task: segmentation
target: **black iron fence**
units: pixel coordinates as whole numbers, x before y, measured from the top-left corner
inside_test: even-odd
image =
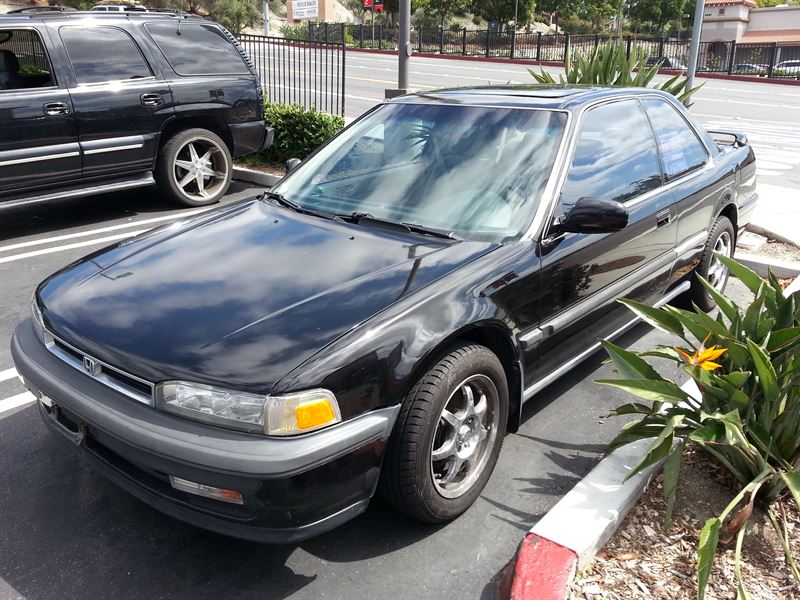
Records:
[[[29,30],[14,30],[12,37],[0,43],[0,50],[10,50],[15,54],[20,64],[21,69],[27,69],[35,71],[49,71],[50,68],[40,40],[36,32]]]
[[[266,96],[269,101],[282,104],[298,104],[308,109],[312,108],[332,114],[344,116],[345,106],[345,45],[339,40],[297,40],[245,34],[240,34],[238,40],[249,56],[259,75]]]
[[[433,28],[415,29],[411,31],[411,42],[417,52],[469,56],[500,57],[541,62],[564,62],[566,56],[579,54],[587,57],[600,45],[623,42],[629,55],[646,56],[652,62],[663,61],[663,68],[685,69],[688,62],[690,40],[684,39],[625,36],[550,34],[538,32],[524,32]],[[790,62],[800,60],[800,46],[780,46],[776,44],[738,44],[734,42],[702,42],[698,58],[698,71],[757,76],[800,78],[800,66]],[[310,40],[339,42],[351,47],[393,50],[397,48],[398,28],[375,25],[309,22],[308,36]]]

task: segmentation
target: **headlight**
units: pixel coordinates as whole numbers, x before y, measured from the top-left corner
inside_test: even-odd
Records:
[[[312,431],[341,421],[341,414],[334,395],[326,390],[312,390],[275,397],[224,390],[207,385],[176,381],[160,383],[156,388],[156,407],[169,412],[196,420],[231,428],[277,436],[284,436]]]

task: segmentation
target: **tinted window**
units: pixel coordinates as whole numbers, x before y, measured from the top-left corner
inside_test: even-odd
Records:
[[[563,189],[561,197],[565,213],[582,197],[591,197],[608,200],[624,201],[658,187],[661,183],[661,175],[655,143],[649,123],[638,102],[631,100],[604,104],[587,112],[581,124],[577,142],[569,173]]]
[[[0,90],[14,90],[45,87],[54,85],[47,56],[38,33],[32,30],[18,29],[5,29],[0,31]]]
[[[654,99],[649,99],[644,101],[645,108],[654,128],[658,142],[667,179],[672,179],[691,171],[706,163],[706,153],[703,146],[695,134],[676,109],[665,101]]]
[[[78,84],[85,84],[150,77],[152,73],[137,45],[127,33],[119,29],[108,27],[61,27],[60,34],[68,53]]]
[[[146,29],[177,73],[181,75],[236,74],[248,74],[249,70],[239,52],[221,30],[211,24],[178,22],[146,23]]]

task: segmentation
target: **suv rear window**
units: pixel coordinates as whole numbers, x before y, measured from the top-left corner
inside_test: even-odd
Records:
[[[66,26],[59,30],[79,85],[112,81],[118,81],[151,77],[153,74],[134,40],[124,30],[105,26]]]
[[[221,30],[211,24],[179,22],[172,21],[168,22],[151,22],[144,26],[175,71],[181,75],[250,74],[241,54]]]

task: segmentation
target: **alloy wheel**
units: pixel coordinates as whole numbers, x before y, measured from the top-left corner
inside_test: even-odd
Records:
[[[224,152],[215,141],[205,137],[197,136],[186,141],[179,149],[175,156],[172,173],[175,182],[182,193],[193,200],[202,202],[214,197],[224,188],[227,181],[229,168],[228,160]]]
[[[712,255],[708,270],[707,279],[717,292],[722,292],[727,281],[728,275],[728,268],[714,255]],[[718,238],[714,246],[714,252],[728,257],[732,257],[733,251],[733,244],[731,235],[727,231],[723,231]]]
[[[432,443],[431,454],[431,472],[435,488],[440,495],[447,498],[456,498],[467,492],[478,479],[486,465],[496,439],[499,421],[499,396],[496,386],[489,377],[479,374],[468,377],[453,392],[443,408]]]

